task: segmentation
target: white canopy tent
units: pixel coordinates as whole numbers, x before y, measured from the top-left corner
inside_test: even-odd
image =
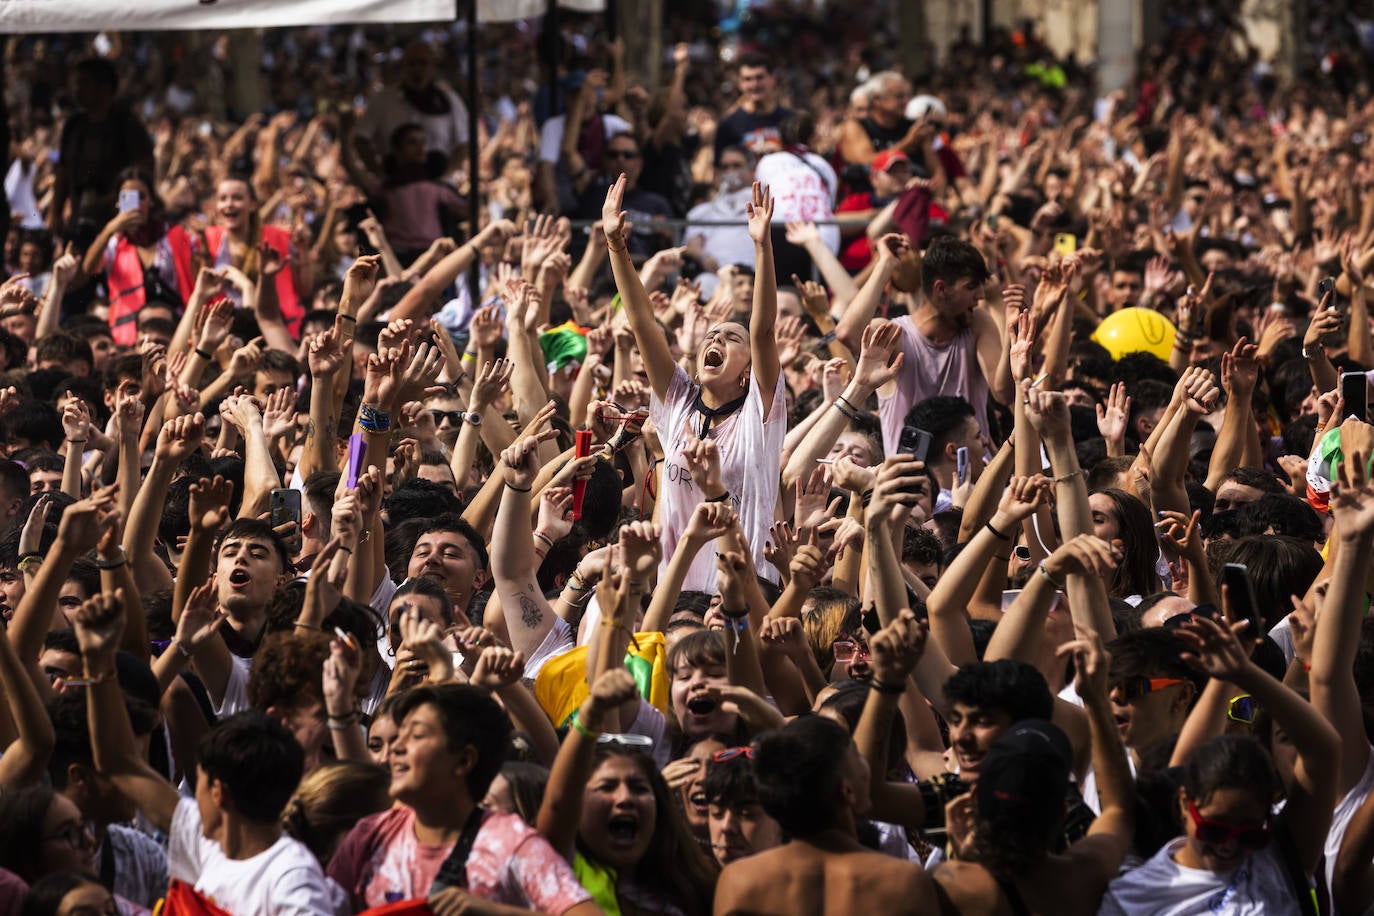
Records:
[[[31,33],[166,30],[264,28],[342,23],[394,23],[451,21],[459,15],[459,0],[253,0],[139,0],[113,9],[109,4],[87,0],[0,0],[0,34]],[[541,15],[547,10],[547,0],[477,0],[478,22],[512,21]],[[599,12],[605,8],[605,0],[558,0],[559,7],[580,12]]]

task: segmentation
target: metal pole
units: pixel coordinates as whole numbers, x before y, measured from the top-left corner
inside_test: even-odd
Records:
[[[482,203],[480,193],[478,123],[479,89],[477,44],[478,36],[477,0],[469,0],[467,11],[468,118],[469,140],[469,180],[470,238],[478,234]],[[480,255],[475,257],[468,273],[468,282],[471,304],[474,309],[480,306]]]

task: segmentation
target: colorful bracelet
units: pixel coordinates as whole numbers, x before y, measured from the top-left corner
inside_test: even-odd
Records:
[[[363,403],[359,408],[358,421],[360,427],[367,432],[377,434],[388,433],[391,427],[391,417],[390,413]]]

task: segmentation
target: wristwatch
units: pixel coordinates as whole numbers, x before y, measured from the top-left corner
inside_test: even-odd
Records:
[[[475,411],[467,411],[462,416],[463,421],[475,427],[481,427],[483,418],[481,414]]]

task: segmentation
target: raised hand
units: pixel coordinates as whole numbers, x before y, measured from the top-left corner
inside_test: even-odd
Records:
[[[474,382],[469,398],[469,410],[480,413],[484,408],[493,404],[508,390],[514,367],[514,361],[500,357],[494,362],[486,362]]]
[[[860,466],[850,455],[842,455],[831,464],[833,478],[835,483],[851,493],[861,494],[874,486],[877,474],[875,468]]]
[[[1081,575],[1102,578],[1111,578],[1121,559],[1121,552],[1106,541],[1091,534],[1080,534],[1060,545],[1044,562],[1044,567],[1056,581],[1063,582],[1066,575]]]
[[[197,349],[213,354],[228,337],[232,326],[234,311],[234,303],[227,299],[220,299],[202,313],[203,321],[200,328],[197,340]]]
[[[628,523],[620,528],[620,541],[623,565],[633,580],[647,584],[648,579],[656,572],[662,557],[661,527],[653,522],[639,521]]]
[[[854,381],[864,389],[871,393],[896,378],[903,365],[904,355],[901,350],[901,330],[895,322],[873,322],[863,330],[860,355],[855,370]]]
[[[737,523],[737,516],[733,508],[726,502],[704,503],[697,504],[681,537],[699,544],[709,543],[728,533]]]
[[[106,531],[119,523],[120,513],[114,502],[119,486],[117,482],[108,487],[95,490],[91,495],[68,506],[62,514],[59,524],[58,538],[81,553],[95,548]]]
[[[1130,412],[1131,399],[1126,393],[1124,382],[1117,382],[1112,385],[1106,405],[1096,404],[1098,430],[1107,441],[1123,445]]]
[[[119,645],[125,622],[124,592],[122,588],[112,593],[100,593],[86,601],[77,612],[73,622],[78,644],[83,658],[107,655],[113,656]]]
[[[518,683],[524,674],[524,658],[522,653],[503,646],[492,645],[482,649],[470,679],[472,685],[494,692]]]
[[[813,221],[806,221],[802,222],[789,222],[785,224],[785,240],[791,244],[804,248],[808,243],[820,240],[819,230]]]
[[[62,412],[62,422],[65,438],[69,444],[84,445],[90,437],[91,421],[89,408],[81,399],[74,396],[71,391],[67,391],[67,399]]]
[[[200,412],[195,414],[178,416],[165,423],[159,433],[155,455],[178,463],[200,448],[203,440],[205,425],[205,417]]]
[[[294,388],[282,387],[269,396],[263,415],[263,431],[270,442],[280,439],[293,439],[296,433],[297,411],[295,407],[296,396]]]
[[[328,379],[333,377],[343,365],[344,355],[341,344],[341,334],[338,322],[330,329],[311,338],[307,350],[307,365],[313,379]]]
[[[627,212],[622,209],[626,185],[626,178],[622,173],[609,188],[602,211],[601,225],[609,247],[622,250],[625,246],[625,237]]]
[[[1171,510],[1161,510],[1162,521],[1156,523],[1157,534],[1160,541],[1167,549],[1176,555],[1187,557],[1198,557],[1203,555],[1203,545],[1200,528],[1200,511],[1196,511],[1190,516]]]
[[[1021,311],[1009,328],[1009,360],[1012,377],[1018,384],[1031,379],[1034,341],[1034,321],[1029,311]]]
[[[1374,486],[1367,477],[1366,469],[1370,456],[1357,450],[1346,455],[1338,471],[1338,479],[1331,487],[1331,509],[1342,541],[1360,541],[1367,544],[1374,539]]]
[[[1243,620],[1224,625],[1213,620],[1196,616],[1180,630],[1189,641],[1191,648],[1181,656],[1184,661],[1215,679],[1234,683],[1240,679],[1250,664],[1250,653],[1255,642],[1248,633],[1249,621]],[[1223,603],[1229,605],[1229,588],[1223,586]],[[1246,643],[1242,643],[1241,634],[1245,634]],[[1231,616],[1227,607],[1227,618]]]
[[[380,270],[381,258],[379,254],[359,256],[348,269],[345,275],[345,281],[354,302],[360,304],[370,297],[375,288]],[[375,218],[370,218],[375,223]]]
[[[422,616],[418,608],[409,604],[397,617],[401,642],[397,649],[396,664],[416,673],[427,672],[430,680],[436,682],[447,681],[453,677],[453,655],[442,642],[444,634],[437,624]]]
[[[775,335],[778,346],[780,364],[783,368],[792,366],[801,353],[804,335],[804,328],[800,319],[793,316],[782,316],[777,319],[775,330]]]
[[[606,714],[639,697],[634,678],[624,668],[616,667],[603,672],[591,685],[588,699],[584,702],[579,719],[590,729],[599,729],[602,720]]]
[[[790,657],[800,657],[802,653],[811,651],[801,619],[792,617],[767,617],[761,624],[758,632],[759,640],[763,646],[779,651]]]
[[[1021,387],[1027,414],[1032,425],[1046,441],[1068,441],[1070,434],[1069,415],[1066,398],[1061,392],[1045,391],[1031,386],[1029,382],[1024,382]]]
[[[1111,656],[1106,650],[1099,635],[1090,627],[1080,627],[1078,638],[1061,645],[1056,651],[1056,656],[1062,658],[1072,655],[1075,662],[1075,689],[1086,704],[1097,707],[1105,707],[1109,702],[1108,678],[1110,670]]]
[[[693,481],[704,495],[708,497],[718,496],[726,491],[722,480],[719,450],[715,442],[709,439],[692,439],[683,450],[683,457]]]
[[[870,662],[876,683],[891,686],[904,685],[906,679],[915,668],[924,651],[927,635],[926,626],[909,610],[903,609],[895,619],[870,640]]]
[[[1012,477],[998,505],[998,513],[1004,516],[1006,522],[1015,525],[1032,515],[1045,499],[1052,486],[1050,481],[1041,474],[1022,477]]]
[[[551,485],[544,490],[541,495],[536,533],[556,542],[571,533],[574,520],[572,516],[573,491],[572,487],[555,487]]]
[[[500,462],[507,486],[514,490],[525,491],[530,489],[539,471],[539,444],[551,436],[546,435],[537,436],[525,436],[518,439],[501,453]]]
[[[203,478],[190,486],[189,501],[189,518],[194,529],[210,535],[229,522],[229,505],[233,490],[233,483],[226,480],[217,474],[212,480]]]
[[[326,710],[337,716],[345,715],[356,705],[356,686],[361,673],[361,651],[353,642],[352,637],[342,638],[335,636],[330,643],[330,651],[322,666],[322,691]]]
[[[227,613],[218,607],[216,578],[213,574],[206,582],[192,590],[178,620],[174,640],[192,652],[217,636],[220,624],[227,618]]]
[[[771,222],[774,210],[774,201],[767,187],[756,181],[753,185],[752,200],[746,204],[746,212],[748,220],[748,230],[751,238],[757,246],[770,239]]]
[[[1258,347],[1248,343],[1246,338],[1241,337],[1231,351],[1222,355],[1222,384],[1228,393],[1228,397],[1243,397],[1246,401],[1258,382],[1259,366],[1257,359]]]

